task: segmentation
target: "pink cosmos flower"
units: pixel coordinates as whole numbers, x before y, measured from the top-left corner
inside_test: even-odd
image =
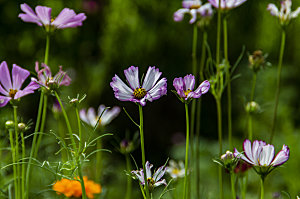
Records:
[[[163,166],[159,167],[153,175],[152,174],[151,170],[153,166],[153,165],[148,162],[150,161],[147,161],[145,165],[146,173],[146,177],[148,186],[150,190],[151,190],[158,186],[163,185],[161,184],[167,185],[165,179],[161,179],[165,173],[167,169],[165,166]],[[134,177],[137,177],[141,184],[141,185],[145,185],[144,174],[144,173],[143,169],[139,170],[133,171],[130,172],[136,176]]]
[[[291,0],[284,0],[281,2],[281,6],[280,10],[275,6],[277,5],[271,4],[273,3],[268,4],[267,10],[269,10],[271,14],[271,15],[275,16],[279,18],[281,24],[283,25],[287,25],[290,21],[292,19],[297,18],[300,13],[300,7],[299,7],[294,11],[291,10],[292,2]]]
[[[267,144],[263,141],[261,141],[255,140],[251,147],[251,141],[247,139],[243,142],[244,154],[239,152],[235,148],[234,156],[243,160],[251,165],[261,167],[276,167],[281,165],[286,162],[289,158],[289,148],[285,145],[283,145],[282,150],[278,152],[278,153],[275,157],[275,152],[274,147],[273,145]]]
[[[34,90],[38,89],[39,85],[35,82],[31,81],[28,86],[21,90],[21,87],[24,82],[30,74],[30,72],[20,67],[15,64],[13,64],[12,75],[12,81],[11,78],[10,73],[6,62],[4,60],[0,65],[0,107],[4,107],[11,100],[16,100],[22,97],[31,93],[34,93]]]
[[[80,116],[81,120],[93,127],[95,127],[100,116],[101,116],[101,118],[99,122],[99,126],[105,126],[111,122],[112,120],[118,116],[120,112],[120,108],[116,106],[111,109],[105,110],[106,109],[105,105],[103,105],[101,104],[98,109],[98,113],[96,115],[95,109],[91,107],[86,111],[85,109],[81,109],[79,115],[80,113]],[[106,110],[105,111],[105,112],[102,111]],[[102,117],[101,115],[102,113]]]
[[[73,28],[78,26],[82,26],[82,22],[86,19],[86,17],[84,13],[75,14],[74,10],[65,7],[55,19],[51,18],[51,8],[44,6],[36,6],[35,11],[35,13],[26,3],[22,3],[24,4],[21,4],[21,10],[25,13],[20,13],[19,16],[24,22],[28,22],[35,23],[40,26],[44,26],[48,32],[52,26],[55,29]]]
[[[154,100],[158,99],[162,96],[167,94],[167,79],[165,78],[159,79],[162,73],[154,67],[149,67],[144,79],[142,86],[140,85],[138,67],[131,66],[127,70],[123,70],[130,87],[128,86],[116,75],[112,78],[112,82],[110,84],[114,91],[114,94],[117,99],[121,101],[129,101],[141,104],[143,106],[145,106],[147,100],[151,102]]]
[[[190,14],[191,16],[191,18],[189,22],[191,24],[195,23],[197,19],[198,14],[199,15],[203,18],[207,18],[212,16],[213,15],[213,11],[211,5],[212,4],[207,3],[203,5],[202,4],[200,0],[184,0],[182,3],[182,8],[178,10],[174,13],[174,21],[178,22],[183,20],[185,14]]]
[[[229,10],[237,7],[244,3],[247,0],[221,0],[220,9],[223,10]],[[213,6],[218,9],[219,9],[219,0],[208,0],[212,5]]]
[[[200,98],[202,94],[203,94],[207,93],[210,87],[210,84],[208,80],[203,81],[196,90],[194,90],[195,82],[195,78],[191,73],[190,75],[186,75],[184,78],[180,77],[179,78],[175,78],[173,82],[173,86],[174,86],[179,97],[186,101],[193,98]]]
[[[66,86],[70,85],[71,81],[71,78],[62,70],[62,66],[61,65],[58,73],[53,77],[50,69],[46,64],[42,63],[41,65],[42,69],[39,69],[39,64],[40,63],[36,62],[35,69],[37,73],[38,77],[38,80],[34,78],[31,79],[48,90],[52,90],[58,88],[63,85]]]

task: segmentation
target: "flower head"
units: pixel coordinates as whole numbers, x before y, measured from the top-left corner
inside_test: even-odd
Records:
[[[194,98],[200,98],[202,94],[203,94],[207,93],[210,87],[210,84],[208,80],[203,81],[196,90],[194,90],[195,82],[195,78],[191,73],[190,75],[186,75],[184,78],[180,77],[179,78],[175,78],[173,82],[173,86],[174,86],[178,95],[184,103]]]
[[[56,181],[53,186],[53,190],[57,192],[57,194],[64,194],[66,197],[71,198],[69,197],[74,197],[78,198],[82,196],[82,191],[80,182],[77,179],[80,179],[77,177],[78,178],[73,180],[66,179],[64,178],[59,181]],[[88,198],[92,199],[94,198],[94,194],[98,194],[102,192],[101,187],[100,185],[90,180],[85,176],[83,178],[84,181],[86,194]]]
[[[299,7],[294,11],[291,10],[292,2],[291,0],[284,0],[281,2],[281,6],[280,10],[275,6],[277,5],[271,4],[273,3],[268,4],[267,10],[270,11],[271,15],[278,17],[281,25],[288,25],[290,21],[291,20],[297,17],[300,13],[300,7]]]
[[[173,160],[170,160],[169,162],[169,166],[168,166],[166,171],[171,177],[175,179],[178,178],[183,178],[185,175],[185,167],[183,162],[181,161],[178,163]]]
[[[120,112],[120,108],[116,106],[111,109],[107,110],[106,109],[108,108],[101,104],[98,109],[98,113],[96,115],[95,109],[91,107],[86,111],[85,109],[81,109],[79,115],[80,113],[80,116],[81,120],[93,127],[97,124],[99,117],[101,116],[100,120],[99,121],[99,126],[105,126],[110,123],[113,119],[117,117]],[[102,117],[101,115],[102,113]]]
[[[36,6],[35,11],[35,13],[26,3],[22,3],[24,4],[21,4],[21,10],[25,13],[20,13],[19,16],[24,22],[28,22],[35,23],[40,26],[44,26],[46,30],[47,31],[51,31],[56,29],[73,28],[78,26],[82,26],[82,22],[86,19],[86,17],[84,13],[76,14],[73,10],[68,8],[64,8],[56,18],[51,18],[51,8],[44,6]]]
[[[154,67],[149,66],[148,70],[146,74],[142,85],[140,85],[138,67],[131,66],[127,69],[123,71],[130,86],[128,86],[116,75],[112,78],[112,82],[110,84],[114,91],[114,94],[117,99],[121,101],[129,101],[141,104],[142,106],[146,106],[146,101],[152,101],[160,98],[161,96],[166,95],[167,91],[167,79],[165,78],[159,79],[162,73]]]
[[[182,8],[178,10],[174,13],[174,21],[178,22],[183,20],[185,14],[190,14],[191,16],[191,18],[189,22],[191,24],[195,23],[197,21],[197,17],[198,15],[205,19],[207,18],[211,18],[213,14],[213,10],[212,9],[211,4],[207,3],[203,5],[202,4],[200,0],[183,0],[182,5],[183,8]]]
[[[247,0],[212,0],[208,0],[212,5],[213,6],[217,9],[219,9],[219,7],[220,7],[221,10],[229,10],[237,7],[244,3]],[[220,6],[219,5],[219,1],[220,1]]]
[[[38,80],[34,78],[31,79],[48,90],[54,90],[60,87],[61,86],[66,86],[70,85],[71,81],[71,78],[62,70],[62,66],[61,65],[58,73],[53,77],[50,69],[47,65],[42,63],[41,65],[42,69],[39,69],[39,65],[37,61],[36,64],[35,69],[36,71],[38,76]]]
[[[237,149],[235,149],[234,156],[238,158],[243,160],[251,165],[252,165],[259,168],[259,173],[267,173],[271,172],[273,168],[281,165],[286,162],[289,158],[289,148],[285,145],[283,145],[282,150],[278,152],[278,153],[275,157],[275,153],[274,146],[270,144],[267,144],[263,141],[261,141],[255,140],[251,147],[251,141],[247,139],[243,142],[244,154],[239,152]]]
[[[21,90],[22,85],[27,78],[30,74],[30,72],[20,67],[15,64],[13,64],[12,73],[12,81],[11,78],[10,73],[6,62],[4,60],[0,65],[0,107],[4,107],[8,102],[12,100],[16,100],[22,97],[31,93],[34,93],[34,90],[38,89],[39,85],[33,81],[30,82],[28,86]]]
[[[154,166],[148,162],[150,161],[147,161],[145,165],[147,182],[149,189],[152,190],[156,187],[162,185],[162,184],[167,185],[165,179],[161,179],[165,173],[166,171],[165,165],[158,168],[156,172],[152,175],[151,168]],[[145,185],[144,174],[143,169],[139,170],[133,171],[131,173],[139,180],[142,185]]]

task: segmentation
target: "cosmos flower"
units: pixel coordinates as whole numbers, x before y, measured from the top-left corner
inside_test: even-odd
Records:
[[[185,167],[183,162],[181,161],[178,163],[173,160],[170,160],[169,162],[169,166],[168,166],[166,171],[171,177],[175,179],[178,178],[183,178],[185,175]]]
[[[56,181],[53,186],[52,189],[57,192],[58,195],[62,194],[69,198],[74,197],[78,198],[82,196],[82,192],[81,183],[77,180],[80,177],[77,177],[77,179],[71,180],[67,179],[64,178],[59,181]],[[94,198],[94,194],[98,194],[102,192],[101,186],[98,184],[90,180],[85,176],[83,178],[84,181],[86,194],[88,198],[92,199]]]
[[[165,178],[161,180],[166,171],[166,168],[163,166],[159,167],[156,172],[152,175],[151,170],[151,168],[154,166],[148,162],[150,161],[147,161],[145,165],[147,182],[149,189],[149,190],[153,190],[154,188],[163,184],[167,186]],[[135,175],[139,181],[140,181],[141,185],[145,185],[144,174],[143,169],[139,170],[133,171],[131,173]]]
[[[220,0],[221,4],[220,9],[223,10],[229,10],[237,7],[244,3],[247,0]],[[212,5],[213,6],[218,9],[219,9],[219,0],[208,0]]]
[[[191,16],[191,18],[189,22],[191,24],[195,23],[197,19],[197,16],[200,15],[202,19],[203,18],[209,18],[213,15],[213,11],[211,5],[212,4],[207,3],[203,5],[202,4],[200,0],[184,0],[182,3],[182,7],[184,7],[180,9],[175,12],[173,17],[175,22],[182,21],[183,19],[185,14],[190,14]]]
[[[274,147],[273,145],[267,144],[263,141],[261,141],[255,140],[251,147],[251,141],[247,139],[243,142],[244,154],[239,152],[235,148],[234,156],[243,160],[251,165],[259,167],[263,167],[268,169],[271,168],[279,166],[286,162],[289,158],[289,148],[285,145],[283,145],[282,150],[278,152],[278,153],[275,157],[275,152]]]
[[[34,78],[32,78],[32,81],[34,81],[42,86],[48,90],[53,90],[58,88],[63,85],[66,86],[70,85],[71,81],[71,78],[62,70],[62,66],[61,65],[58,73],[53,77],[50,69],[47,65],[42,63],[41,65],[42,69],[39,69],[39,65],[37,61],[36,63],[35,70],[36,70],[38,78],[38,80]]]
[[[93,127],[95,127],[100,116],[101,116],[101,119],[99,121],[99,126],[105,126],[110,123],[113,119],[117,117],[120,112],[120,108],[116,106],[111,109],[104,110],[106,109],[105,105],[100,105],[98,109],[98,111],[97,116],[95,110],[95,109],[91,107],[86,111],[85,109],[81,109],[79,115],[80,113],[80,116],[81,120]],[[105,112],[102,111],[106,110],[105,111]],[[102,113],[102,117],[101,115]]]
[[[281,2],[281,6],[280,10],[275,6],[277,5],[271,4],[273,3],[268,4],[267,10],[270,11],[271,15],[275,16],[279,18],[281,26],[282,25],[287,25],[290,21],[292,19],[297,18],[300,13],[300,7],[299,7],[294,11],[291,10],[292,2],[291,0],[284,0]]]
[[[148,70],[145,76],[142,86],[140,84],[138,67],[131,66],[127,69],[123,71],[130,86],[128,86],[116,75],[112,78],[112,82],[110,84],[114,91],[114,94],[117,99],[121,101],[129,101],[133,102],[138,103],[143,106],[145,106],[147,101],[151,102],[160,98],[161,96],[166,95],[167,91],[167,79],[165,78],[159,79],[162,73],[157,69],[153,66],[153,67],[149,66]]]
[[[39,85],[33,81],[30,82],[28,86],[21,90],[21,87],[24,82],[30,74],[30,72],[20,67],[15,64],[13,64],[12,73],[12,81],[11,78],[10,73],[6,62],[4,60],[0,65],[0,107],[5,107],[8,102],[12,100],[16,100],[24,96],[29,94],[34,93],[34,90],[38,89]]]
[[[49,31],[55,29],[73,28],[78,26],[82,26],[82,22],[86,19],[86,17],[84,13],[76,14],[73,10],[68,8],[64,8],[56,18],[51,18],[51,8],[44,6],[36,6],[35,11],[35,13],[26,3],[22,3],[24,4],[21,4],[21,10],[25,13],[20,13],[19,16],[24,22],[28,22],[35,23],[40,26],[44,26],[48,32]]]
[[[193,91],[195,83],[195,78],[191,73],[190,75],[186,75],[184,78],[180,77],[179,78],[175,78],[173,82],[173,86],[174,86],[178,95],[183,101],[183,102],[193,98],[200,98],[202,94],[203,94],[207,93],[210,87],[210,84],[208,80],[203,81],[196,90]]]

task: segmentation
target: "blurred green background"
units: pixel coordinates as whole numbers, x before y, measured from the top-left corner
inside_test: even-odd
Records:
[[[134,118],[138,119],[137,106],[129,102],[121,102],[115,99],[109,83],[115,73],[124,79],[123,70],[132,65],[139,66],[140,73],[145,73],[149,66],[157,66],[168,80],[168,95],[152,103],[148,102],[144,109],[145,123],[145,142],[147,159],[157,167],[164,164],[167,158],[184,160],[184,141],[185,123],[184,106],[171,92],[173,79],[191,72],[192,25],[188,24],[189,16],[179,23],[173,21],[173,13],[182,6],[180,0],[157,1],[141,0],[77,0],[69,1],[57,0],[39,1],[26,1],[32,8],[39,4],[52,7],[52,16],[56,16],[65,7],[86,13],[87,18],[82,27],[56,31],[51,38],[49,64],[54,69],[61,65],[68,71],[72,79],[71,86],[62,90],[62,99],[67,102],[67,96],[75,97],[77,93],[88,95],[81,108],[92,107],[96,108],[100,105],[125,107]],[[234,146],[241,150],[243,141],[247,136],[245,105],[250,98],[252,74],[247,59],[247,54],[259,49],[269,54],[268,61],[273,64],[259,73],[255,97],[263,111],[254,117],[254,139],[269,140],[273,112],[281,29],[276,18],[270,15],[266,8],[269,2],[279,5],[279,1],[259,1],[249,0],[241,6],[231,11],[228,17],[229,62],[234,63],[245,46],[245,53],[235,73],[242,76],[232,82]],[[291,152],[290,160],[280,168],[275,170],[266,180],[266,198],[272,198],[272,193],[284,191],[289,192],[293,198],[300,193],[299,151],[300,111],[299,95],[300,71],[300,47],[299,43],[300,19],[296,19],[288,26],[286,48],[284,59],[280,100],[279,104],[277,126],[274,142],[277,152],[283,144],[289,145]],[[0,0],[0,61],[7,61],[10,66],[15,63],[34,72],[34,61],[42,62],[44,58],[45,38],[45,31],[35,24],[25,23],[18,18],[22,1],[12,0]],[[201,193],[204,198],[218,198],[217,165],[211,161],[218,155],[217,134],[217,120],[215,102],[211,94],[207,94],[202,97],[202,116],[200,136],[201,170]],[[116,138],[105,138],[105,147],[114,152],[106,157],[104,176],[101,182],[104,192],[99,198],[123,198],[126,186],[125,161],[115,148]],[[124,139],[126,131],[133,135],[137,129],[122,111],[107,129],[117,138]],[[40,192],[39,198],[55,197],[55,193],[49,190],[55,178],[42,170],[36,173],[33,186],[36,192]],[[35,120],[38,106],[38,93],[24,98],[20,112],[23,121]],[[40,159],[52,161],[58,158],[53,154],[59,149],[54,137],[46,137],[41,147]],[[0,109],[0,127],[3,147],[8,145],[8,136],[4,126],[5,121],[12,118],[11,108],[8,106]],[[259,193],[258,177],[252,170],[249,174],[249,198],[257,198]],[[208,28],[208,41],[214,57],[216,36],[216,16]],[[227,142],[226,92],[223,98],[223,127],[225,150]],[[56,129],[57,122],[48,110],[47,130]],[[229,176],[224,172],[225,198],[230,198]],[[139,148],[132,155],[140,162]],[[293,0],[293,9],[300,6],[300,2]],[[137,181],[134,185],[135,194],[139,193]],[[199,49],[200,49],[202,31],[199,31]],[[2,171],[2,175],[6,175],[10,171]],[[87,164],[86,173],[92,165]],[[198,49],[198,58],[201,53]]]

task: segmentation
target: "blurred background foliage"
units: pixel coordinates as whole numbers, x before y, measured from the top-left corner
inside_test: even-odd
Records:
[[[147,159],[157,167],[163,164],[167,158],[184,160],[184,136],[185,126],[184,107],[171,92],[173,79],[191,72],[192,27],[188,22],[188,16],[183,22],[177,23],[173,21],[173,13],[182,6],[180,0],[159,1],[139,0],[38,0],[25,2],[31,6],[44,5],[52,8],[52,16],[56,16],[65,7],[86,13],[87,18],[82,27],[57,31],[51,37],[49,65],[57,70],[60,65],[67,69],[72,79],[72,85],[62,90],[63,101],[68,102],[67,96],[75,97],[77,93],[88,95],[81,108],[92,107],[96,108],[100,105],[125,107],[137,121],[138,117],[137,107],[133,103],[117,101],[109,84],[115,73],[123,77],[123,70],[132,65],[139,66],[140,73],[145,73],[149,66],[157,66],[168,80],[168,95],[144,107],[145,123],[145,142]],[[273,65],[259,72],[255,97],[263,111],[254,117],[254,138],[269,141],[272,120],[281,29],[276,18],[271,16],[266,9],[268,3],[280,4],[278,0],[262,1],[249,0],[241,6],[231,11],[228,17],[229,31],[229,60],[233,64],[245,46],[245,53],[235,73],[242,75],[232,83],[233,91],[233,124],[234,146],[242,149],[242,142],[247,136],[245,104],[249,100],[253,74],[249,68],[247,54],[259,49],[269,54],[268,60]],[[289,145],[291,152],[290,160],[281,168],[273,172],[266,181],[267,198],[271,198],[274,192],[288,191],[293,198],[300,193],[299,153],[300,109],[299,99],[300,51],[299,39],[300,19],[296,19],[288,27],[283,69],[281,91],[277,126],[274,143],[278,152],[283,144]],[[7,61],[10,66],[15,63],[34,72],[35,61],[42,62],[44,58],[45,32],[35,24],[24,23],[18,17],[22,1],[14,0],[0,0],[0,61]],[[218,198],[217,167],[211,160],[218,155],[217,134],[217,122],[215,102],[210,93],[202,97],[202,114],[200,138],[201,166],[201,192],[204,198]],[[100,198],[122,198],[126,186],[125,163],[124,159],[115,148],[118,143],[114,137],[105,138],[105,146],[114,152],[106,157],[104,173],[101,182],[104,192]],[[137,129],[123,112],[114,120],[107,130],[120,140],[124,138],[126,132],[133,134]],[[55,178],[50,173],[36,172],[33,186],[39,196],[47,198],[56,195],[49,190]],[[26,122],[30,120],[35,121],[38,105],[38,93],[23,99],[20,109],[21,119]],[[39,156],[41,160],[54,161],[57,157],[53,154],[59,149],[55,139],[47,135],[43,142]],[[8,146],[8,137],[4,127],[5,120],[12,118],[11,108],[8,106],[0,109],[0,123],[2,148]],[[216,16],[208,28],[208,41],[214,57],[216,37]],[[253,172],[249,174],[249,198],[257,198],[259,191],[257,184],[258,178]],[[227,142],[226,93],[223,98],[224,153]],[[57,130],[59,121],[55,120],[49,110],[47,130]],[[230,193],[229,178],[223,179],[227,187],[225,194],[227,199]],[[132,154],[139,163],[140,154],[138,149]],[[300,6],[300,2],[293,0],[293,9]],[[199,32],[199,49],[200,49],[202,31]],[[93,165],[86,165],[86,174],[89,169]],[[133,187],[138,192],[136,182]],[[2,170],[2,175],[9,171]],[[8,152],[3,150],[4,156]],[[198,49],[198,58],[201,53]]]

